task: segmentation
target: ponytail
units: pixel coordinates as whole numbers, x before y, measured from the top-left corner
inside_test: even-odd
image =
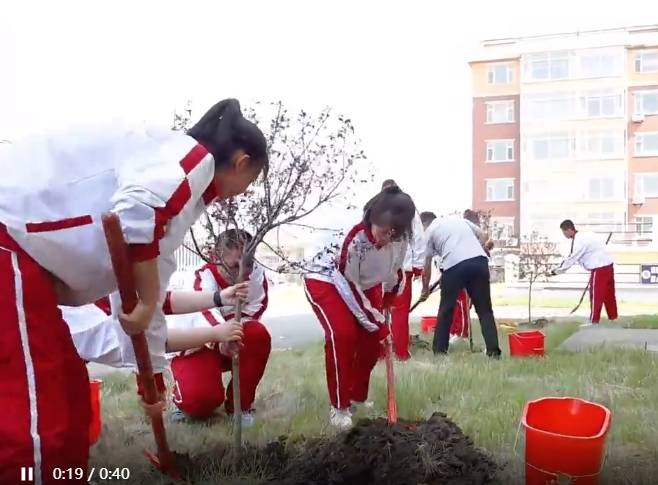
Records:
[[[224,99],[209,109],[193,127],[188,130],[187,134],[192,137],[212,154],[215,160],[216,168],[226,167],[230,162],[235,151],[241,149],[263,167],[268,165],[267,142],[261,130],[253,123],[245,118],[242,114],[238,100],[234,99]]]

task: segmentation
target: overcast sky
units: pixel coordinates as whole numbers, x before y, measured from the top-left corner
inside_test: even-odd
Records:
[[[376,183],[393,176],[415,199],[420,209],[444,212],[469,206],[471,191],[471,87],[468,63],[480,39],[589,29],[658,22],[658,9],[652,1],[605,2],[586,0],[448,2],[428,1],[259,1],[169,2],[131,1],[94,2],[46,1],[40,3],[16,0],[0,8],[0,139],[12,139],[57,125],[105,121],[115,118],[170,123],[174,109],[191,97],[198,115],[217,99],[237,96],[245,105],[251,100],[280,100],[311,111],[328,105],[352,117],[367,153],[379,172]]]

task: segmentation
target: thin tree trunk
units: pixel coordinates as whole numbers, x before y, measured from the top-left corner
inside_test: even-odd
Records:
[[[242,415],[240,391],[240,345],[234,345],[232,355],[232,381],[233,397],[234,415],[233,413],[234,444],[236,456],[236,464],[240,458],[242,446]],[[248,266],[247,258],[249,257],[248,254],[244,254],[240,261],[237,283],[242,283],[245,279],[246,275],[245,273]],[[242,302],[238,301],[236,305],[235,318],[237,323],[241,323],[242,311]]]
[[[532,325],[532,312],[531,308],[532,302],[532,288],[534,280],[532,276],[531,275],[529,282],[528,306],[528,321],[529,325]]]

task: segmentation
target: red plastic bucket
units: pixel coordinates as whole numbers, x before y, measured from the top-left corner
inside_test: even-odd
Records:
[[[595,403],[575,398],[548,397],[526,403],[521,422],[525,429],[525,485],[536,485],[552,483],[563,478],[569,479],[571,484],[587,485],[596,484],[604,461],[605,440],[611,421],[611,412],[605,407]]]
[[[543,356],[544,354],[544,334],[539,331],[524,331],[508,334],[510,354],[514,357]]]
[[[424,316],[422,317],[421,318],[421,331],[424,333],[429,333],[434,330],[436,326],[437,318],[436,316]]]
[[[101,429],[101,415],[100,392],[102,381],[97,379],[91,380],[90,381],[91,415],[89,431],[89,438],[90,446],[96,443],[100,435]]]

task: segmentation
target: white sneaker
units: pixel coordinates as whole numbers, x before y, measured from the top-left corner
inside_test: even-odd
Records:
[[[467,339],[467,338],[459,336],[460,335],[451,335],[449,339],[449,343],[451,344],[462,341],[466,341]]]
[[[589,320],[588,319],[585,323],[581,324],[580,323],[580,327],[588,327],[593,326],[593,323]]]
[[[243,411],[241,415],[241,420],[243,429],[244,428],[250,428],[254,426],[256,421],[255,413],[252,409],[252,411]]]
[[[350,411],[353,415],[354,414],[359,411],[366,411],[370,410],[374,408],[374,402],[370,401],[365,401],[361,402],[357,401],[353,401],[351,402]]]
[[[352,419],[350,411],[346,409],[343,410],[332,407],[330,411],[330,421],[331,425],[342,431],[352,428]]]

